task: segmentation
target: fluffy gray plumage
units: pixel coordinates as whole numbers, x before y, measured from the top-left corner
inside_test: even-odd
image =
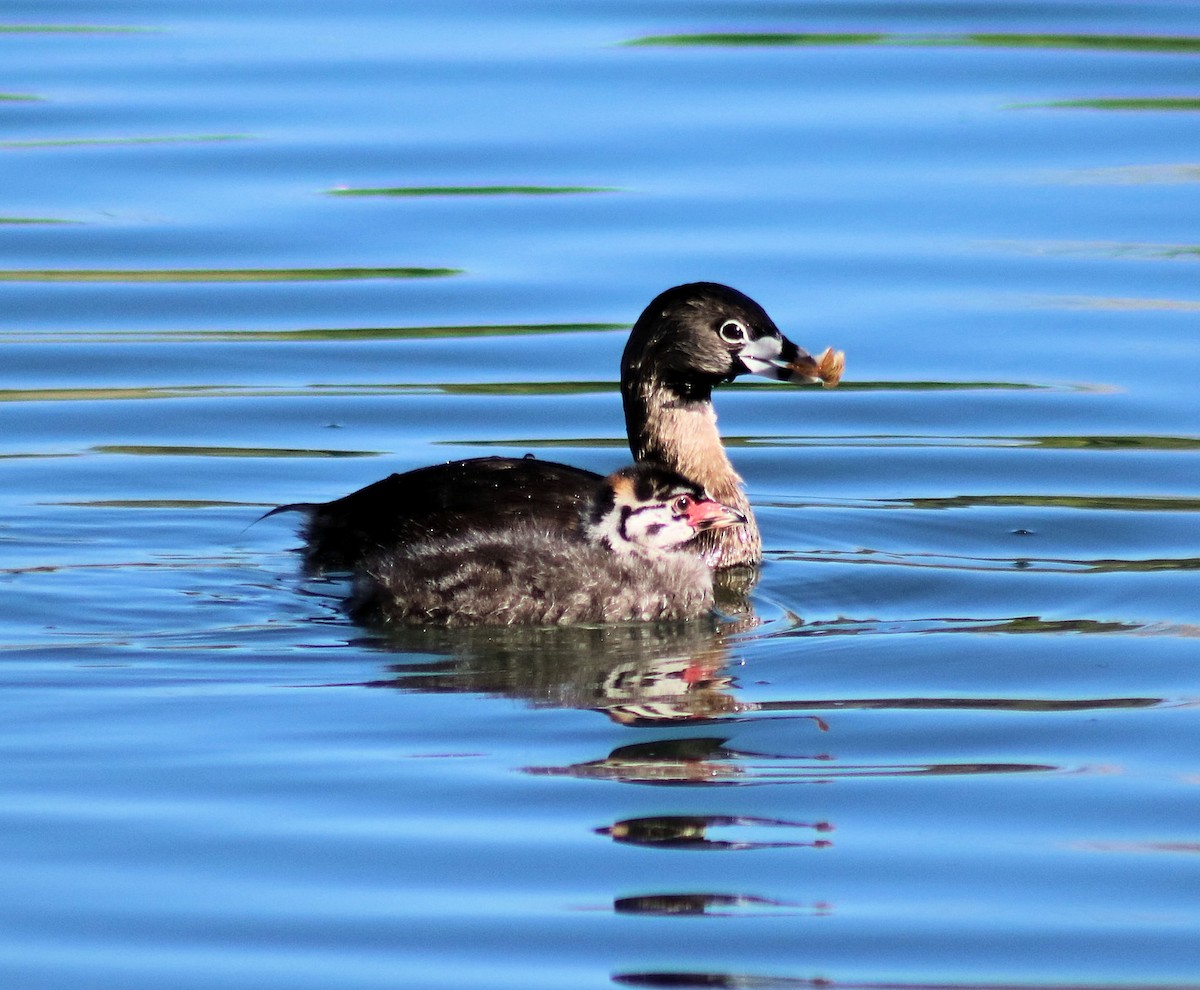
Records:
[[[486,625],[548,625],[696,619],[709,613],[713,606],[712,574],[702,560],[691,552],[666,552],[653,557],[636,554],[614,554],[606,547],[528,523],[503,533],[474,532],[407,545],[367,565],[355,585],[355,609],[358,616],[394,624],[463,626]]]

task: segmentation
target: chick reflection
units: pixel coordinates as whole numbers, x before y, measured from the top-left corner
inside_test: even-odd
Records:
[[[731,694],[734,685],[731,678],[717,675],[726,661],[726,655],[707,652],[685,657],[659,657],[652,660],[618,664],[611,671],[601,688],[605,702],[601,707],[608,716],[620,724],[635,726],[672,721],[690,721],[709,718],[738,711],[740,707]]]
[[[737,624],[704,621],[683,623],[624,624],[585,627],[425,628],[402,629],[368,644],[375,648],[430,655],[436,659],[391,665],[391,679],[372,684],[435,693],[480,693],[523,699],[535,705],[599,710],[623,725],[703,720],[741,710],[732,693],[733,681],[720,673],[729,660],[728,643]]]
[[[833,826],[826,822],[808,823],[755,817],[715,816],[660,816],[619,821],[611,826],[596,829],[596,833],[609,835],[614,841],[657,848],[722,851],[794,847],[827,848],[833,844],[828,839],[792,840],[775,840],[766,837],[771,829],[789,829],[823,833],[832,832]],[[710,834],[714,829],[737,829],[731,838],[717,838]],[[754,838],[761,832],[764,838]]]

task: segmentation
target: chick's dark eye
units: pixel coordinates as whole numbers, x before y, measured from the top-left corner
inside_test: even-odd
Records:
[[[673,510],[676,514],[686,514],[692,505],[692,500],[690,496],[686,495],[680,495],[674,501],[672,506]]]
[[[728,320],[719,327],[718,333],[723,340],[728,343],[735,344],[743,342],[746,338],[747,332],[745,326],[736,320]]]

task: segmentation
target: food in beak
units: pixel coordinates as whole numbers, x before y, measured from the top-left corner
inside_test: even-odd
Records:
[[[781,367],[787,372],[786,380],[801,383],[810,383],[821,382],[824,387],[835,387],[843,375],[845,363],[844,352],[828,348],[816,358],[806,353],[802,353]]]

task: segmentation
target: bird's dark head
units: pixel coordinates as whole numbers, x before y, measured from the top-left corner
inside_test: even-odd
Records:
[[[660,294],[647,306],[632,330],[622,358],[622,383],[625,390],[653,381],[686,399],[707,399],[714,385],[750,373],[795,383],[836,382],[832,367],[825,367],[785,337],[760,305],[738,290],[717,283],[701,282],[676,286]]]

